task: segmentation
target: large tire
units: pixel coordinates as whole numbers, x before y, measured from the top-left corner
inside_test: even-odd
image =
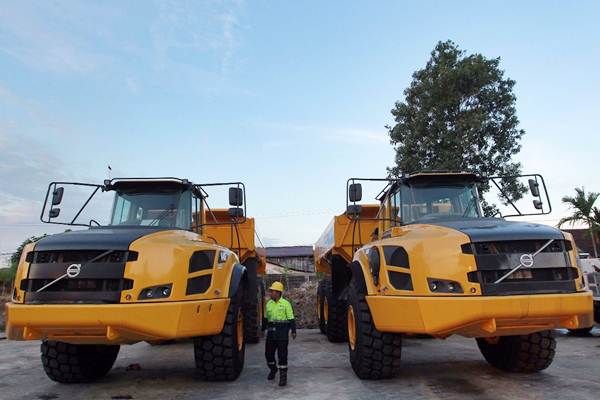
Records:
[[[493,366],[504,371],[522,373],[531,373],[540,371],[548,368],[551,364],[555,355],[556,341],[554,331],[548,330],[527,335],[505,336],[493,339],[477,338],[477,343],[480,350],[485,359]]]
[[[244,366],[245,351],[244,328],[243,326],[244,318],[242,310],[242,304],[243,294],[241,288],[233,299],[232,299],[228,308],[222,332],[218,335],[201,337],[194,337],[194,351],[196,368],[199,370],[200,378],[209,381],[232,381],[238,378]]]
[[[387,379],[398,375],[400,371],[402,347],[402,334],[381,332],[375,329],[370,310],[364,296],[359,290],[356,284],[352,280],[348,294],[348,301],[347,322],[349,334],[348,345],[351,365],[356,375],[361,379]]]
[[[41,359],[45,372],[49,378],[57,382],[69,384],[74,383],[90,382],[105,376],[111,369],[117,357],[120,347],[117,345],[78,345],[55,341],[43,341],[41,345]]]
[[[260,340],[261,327],[264,308],[265,286],[262,278],[257,276],[257,281],[256,296],[253,296],[244,306],[244,315],[245,339],[247,343],[258,343]]]
[[[346,312],[347,308],[347,302],[340,299],[333,295],[333,287],[331,278],[323,279],[323,294],[324,304],[327,308],[327,310],[323,312],[326,313],[326,334],[329,341],[333,343],[338,343],[347,341],[348,336]]]
[[[593,328],[594,327],[587,327],[589,328],[570,329],[568,330],[570,335],[578,337],[586,337],[591,336],[591,332]]]
[[[317,313],[320,332],[323,334],[326,334],[326,323],[324,309],[324,303],[325,305],[323,291],[324,279],[319,281],[317,292]]]

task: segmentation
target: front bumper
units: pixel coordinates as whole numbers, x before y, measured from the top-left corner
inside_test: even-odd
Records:
[[[57,340],[73,343],[120,344],[211,335],[221,333],[229,304],[229,299],[214,299],[210,300],[124,304],[50,304],[40,305],[7,303],[6,308],[7,325],[6,330],[7,338],[14,340],[38,340],[42,339]]]
[[[592,296],[590,292],[567,294],[500,296],[422,297],[416,296],[367,296],[367,300],[377,331],[388,332],[426,334],[443,337],[455,334],[470,337],[487,337],[526,334],[549,329],[562,328],[574,329],[593,325],[593,313]]]

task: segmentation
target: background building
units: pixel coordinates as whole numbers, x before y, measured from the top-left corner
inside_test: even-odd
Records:
[[[313,256],[313,250],[312,246],[286,246],[282,247],[266,247],[266,253],[267,261],[272,264],[275,264],[282,267],[298,271],[307,272],[314,272],[315,270]]]
[[[590,257],[594,257],[594,253],[591,235],[590,234],[589,229],[561,229],[564,231],[572,234],[576,244],[580,252],[588,253]],[[600,244],[596,240],[596,247],[600,253]]]

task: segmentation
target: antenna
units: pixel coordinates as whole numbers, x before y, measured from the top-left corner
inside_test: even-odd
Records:
[[[111,180],[111,173],[112,169],[110,165],[108,165],[107,168],[108,179]]]

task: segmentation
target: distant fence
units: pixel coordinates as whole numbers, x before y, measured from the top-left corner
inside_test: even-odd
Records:
[[[274,264],[287,268],[299,271],[308,272],[314,272],[315,268],[312,255],[309,257],[267,257],[267,261]]]
[[[265,286],[268,288],[274,281],[279,281],[283,283],[286,289],[286,290],[299,287],[306,282],[311,281],[317,281],[317,274],[304,274],[300,275],[286,274],[266,274],[264,277],[265,282]]]

